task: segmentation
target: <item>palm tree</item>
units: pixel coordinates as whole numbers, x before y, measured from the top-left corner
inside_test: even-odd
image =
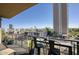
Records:
[[[47,36],[52,36],[52,33],[49,28],[46,27]]]

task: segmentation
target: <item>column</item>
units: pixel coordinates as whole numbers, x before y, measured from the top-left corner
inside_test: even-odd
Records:
[[[54,3],[53,6],[53,12],[54,24],[53,22],[54,26],[54,31],[58,33],[59,34],[67,34],[67,5],[64,3]]]
[[[2,36],[1,25],[1,17],[0,19],[0,45],[1,43]]]

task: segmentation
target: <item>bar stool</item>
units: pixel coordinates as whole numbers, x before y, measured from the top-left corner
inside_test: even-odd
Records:
[[[37,48],[36,46],[37,50],[38,53],[36,54],[40,55],[41,51],[41,47],[42,48],[45,46],[42,44],[37,44]]]
[[[40,43],[37,43],[36,37],[32,37],[34,38],[34,48],[36,48],[38,53],[36,54],[40,55],[40,52],[42,51],[40,51],[42,47],[43,49],[44,45]]]

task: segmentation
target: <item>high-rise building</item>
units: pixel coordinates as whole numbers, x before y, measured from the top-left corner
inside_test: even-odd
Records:
[[[63,4],[59,3],[54,3],[53,7],[54,19],[54,28],[55,32],[57,32],[59,34],[67,34],[67,23],[68,25],[67,20],[67,6],[64,2]]]
[[[11,24],[9,24],[9,29],[12,29],[13,27],[13,25]]]
[[[14,32],[13,25],[11,24],[9,24],[9,28],[8,31],[9,29],[9,34],[13,34]]]

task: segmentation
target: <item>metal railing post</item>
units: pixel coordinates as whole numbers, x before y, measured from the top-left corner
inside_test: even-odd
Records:
[[[52,50],[54,47],[54,41],[49,40],[49,45],[50,47],[48,55],[52,54]]]
[[[79,55],[79,42],[77,42],[77,55]]]
[[[54,41],[49,40],[50,49],[54,48]]]
[[[38,47],[37,46],[36,37],[33,37],[34,41],[34,48]]]
[[[72,47],[69,47],[69,55],[72,55]]]

